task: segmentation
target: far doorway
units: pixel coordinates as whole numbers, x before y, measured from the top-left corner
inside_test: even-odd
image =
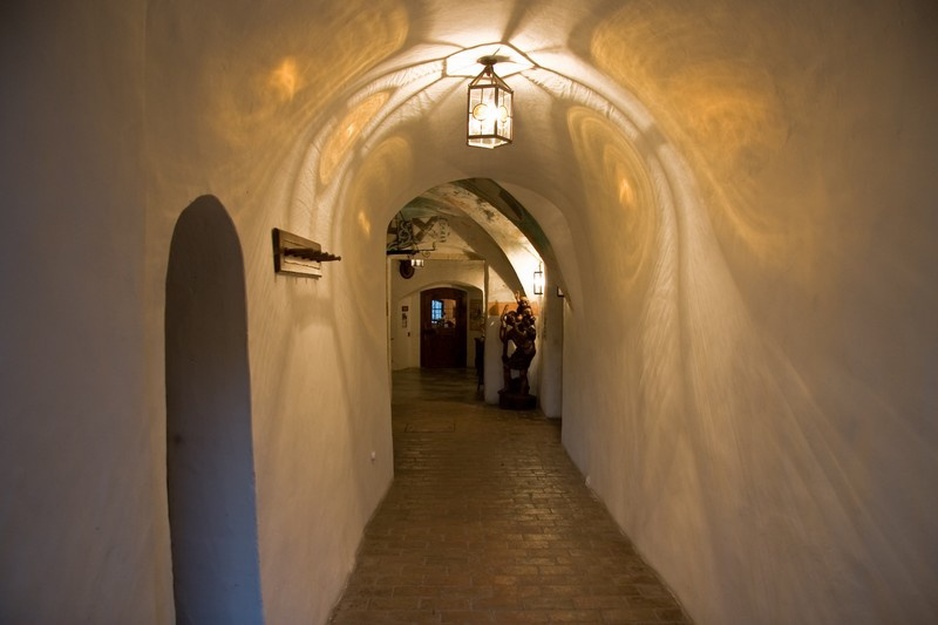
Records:
[[[421,339],[420,344],[421,368],[465,368],[467,363],[467,330],[466,293],[460,289],[450,288],[435,288],[421,292]]]

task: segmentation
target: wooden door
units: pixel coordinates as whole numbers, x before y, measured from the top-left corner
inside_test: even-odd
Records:
[[[465,303],[467,294],[459,289],[449,288],[437,288],[421,292],[421,366],[427,368],[466,368],[467,321]]]

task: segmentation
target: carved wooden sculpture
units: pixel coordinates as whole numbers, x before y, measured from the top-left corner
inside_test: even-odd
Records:
[[[533,409],[536,405],[536,397],[530,395],[530,386],[528,378],[528,370],[536,352],[535,340],[537,335],[536,326],[536,318],[526,297],[520,296],[517,300],[516,310],[506,310],[501,317],[500,338],[503,343],[502,357],[504,377],[504,387],[499,393],[501,407],[517,409]],[[517,377],[511,374],[516,371]]]

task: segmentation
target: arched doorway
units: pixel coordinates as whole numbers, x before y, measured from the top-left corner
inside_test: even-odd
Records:
[[[534,304],[539,325],[537,355],[531,370],[532,387],[541,395],[540,405],[545,415],[560,417],[562,404],[563,325],[565,306],[562,292],[566,287],[559,262],[548,237],[536,219],[514,196],[492,179],[470,178],[436,185],[406,203],[388,223],[386,249],[390,264],[388,269],[389,357],[392,372],[411,367],[433,368],[449,366],[463,367],[475,365],[487,402],[496,404],[502,384],[500,344],[497,316],[508,306],[514,306],[517,295],[526,295]],[[432,320],[432,311],[415,295],[427,288],[469,285],[479,289],[478,307],[471,306],[473,295],[470,291],[469,342],[466,361],[450,365],[439,364],[432,356],[439,334],[426,320]],[[548,288],[535,289],[534,273],[547,277]]]
[[[219,623],[253,625],[262,623],[257,535],[243,259],[235,227],[216,197],[202,196],[183,211],[174,230],[167,273],[165,323],[167,418],[167,482],[177,625]]]

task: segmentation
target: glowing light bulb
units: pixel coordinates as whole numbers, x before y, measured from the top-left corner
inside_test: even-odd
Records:
[[[483,122],[487,120],[489,116],[489,107],[485,102],[477,104],[473,109],[472,114],[473,118],[481,122]]]

